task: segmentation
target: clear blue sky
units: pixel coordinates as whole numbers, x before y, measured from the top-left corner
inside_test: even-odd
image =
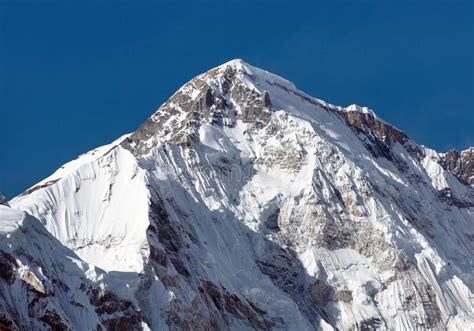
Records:
[[[239,58],[292,80],[299,88],[316,97],[343,106],[355,103],[373,108],[379,116],[399,127],[420,143],[442,151],[452,148],[462,149],[474,144],[474,1],[329,1],[316,5],[311,1],[304,2],[260,1],[171,2],[153,1],[17,1],[0,0],[0,130],[2,142],[0,156],[0,190],[11,198],[51,173],[62,164],[95,147],[107,143],[137,127],[180,86],[197,74],[233,58]]]

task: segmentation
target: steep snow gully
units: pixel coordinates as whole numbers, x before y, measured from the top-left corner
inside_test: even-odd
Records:
[[[184,85],[134,132],[77,158],[12,200],[0,206],[0,329],[12,330],[372,330],[473,330],[474,320],[474,171],[472,150],[442,154],[415,143],[405,133],[378,118],[371,109],[354,105],[345,108],[329,104],[299,91],[290,81],[235,59],[198,76]]]

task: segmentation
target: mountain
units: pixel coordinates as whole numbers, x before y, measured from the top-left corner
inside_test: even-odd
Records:
[[[307,95],[285,79],[235,59],[198,76],[184,85],[134,132],[77,158],[0,208],[0,287],[0,326],[7,329],[138,330],[271,330],[465,330],[474,325],[474,199],[472,150],[442,154],[415,143],[409,136],[377,117],[373,111],[361,106],[338,107]]]

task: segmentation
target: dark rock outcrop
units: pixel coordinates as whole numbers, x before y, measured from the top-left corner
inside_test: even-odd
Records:
[[[443,156],[440,161],[441,166],[446,170],[450,171],[459,179],[463,182],[468,184],[474,187],[474,147],[469,148],[469,149],[459,152],[455,150],[451,150],[445,154]]]

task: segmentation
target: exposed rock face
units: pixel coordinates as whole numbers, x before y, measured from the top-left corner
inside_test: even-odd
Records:
[[[474,146],[468,149],[461,152],[455,151],[457,150],[452,150],[442,156],[440,163],[444,169],[451,171],[456,177],[474,187]]]
[[[391,143],[397,142],[402,143],[409,140],[408,136],[403,133],[392,126],[378,119],[369,113],[363,113],[359,111],[354,111],[351,110],[347,111],[341,111],[340,113],[345,119],[348,124],[370,135],[381,142],[388,147]]]
[[[16,249],[0,246],[0,284],[4,284],[0,301],[0,327],[9,328],[35,327],[44,328],[131,330],[135,329],[172,330],[422,330],[463,329],[473,324],[474,259],[474,190],[464,178],[472,178],[472,153],[439,154],[412,141],[407,135],[377,117],[372,111],[358,106],[338,107],[306,95],[284,79],[235,59],[192,79],[163,104],[137,131],[107,146],[95,150],[64,166],[50,177],[11,201],[12,206],[37,216],[35,228],[58,253],[53,263],[23,240],[14,241]],[[35,307],[29,312],[10,302],[19,295],[28,295]],[[1,229],[1,233],[24,237],[24,230]],[[41,240],[33,236],[30,241],[40,246]],[[15,283],[23,292],[8,288]]]
[[[147,153],[154,147],[163,142],[172,143],[177,143],[185,145],[199,140],[199,130],[202,122],[211,123],[218,126],[234,126],[237,119],[239,119],[255,128],[263,128],[269,120],[270,116],[271,102],[269,94],[265,91],[261,92],[245,84],[245,79],[252,79],[251,74],[243,68],[238,68],[231,66],[223,68],[212,70],[195,78],[186,84],[166,102],[134,133],[124,140],[122,146],[130,150],[136,155],[143,155]]]

